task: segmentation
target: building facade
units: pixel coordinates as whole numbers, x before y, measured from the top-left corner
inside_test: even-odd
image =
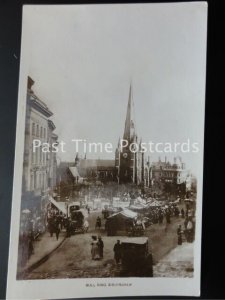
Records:
[[[52,143],[53,141],[57,141],[57,136],[52,132],[56,129],[54,123],[49,119],[53,114],[44,102],[39,99],[35,94],[32,89],[34,82],[30,77],[28,77],[26,114],[25,129],[24,151],[23,170],[22,195],[22,209],[26,208],[39,211],[43,209],[46,204],[48,193],[56,184],[56,170],[57,166],[56,159],[56,155],[50,149],[50,153],[42,151],[42,147],[37,148],[33,152],[33,141],[38,139],[41,143]]]
[[[161,161],[160,157],[158,161],[153,163],[151,167],[152,185],[158,186],[159,187],[165,191],[171,193],[178,193],[176,192],[184,193],[186,192],[188,181],[189,176],[190,176],[188,171],[185,166],[185,163],[183,163],[181,158],[179,157],[175,157],[173,162],[174,163],[168,162],[166,157],[165,161]]]

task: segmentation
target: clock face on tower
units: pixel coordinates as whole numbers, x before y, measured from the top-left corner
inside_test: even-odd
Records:
[[[123,153],[123,157],[126,158],[128,157],[128,154],[127,153]]]

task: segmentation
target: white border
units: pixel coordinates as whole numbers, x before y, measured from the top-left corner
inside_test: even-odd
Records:
[[[30,59],[29,46],[29,41],[27,37],[27,30],[29,26],[29,9],[30,5],[23,6],[23,19],[21,51],[20,76],[17,120],[16,143],[12,208],[11,221],[10,246],[8,268],[7,295],[7,299],[46,299],[91,297],[124,296],[142,296],[147,295],[156,296],[160,295],[187,296],[196,296],[200,295],[200,273],[201,251],[201,234],[202,212],[202,194],[203,172],[203,150],[202,148],[200,154],[201,160],[199,163],[200,167],[197,174],[198,182],[197,190],[198,190],[196,218],[196,240],[194,250],[194,278],[111,278],[70,279],[36,280],[16,280],[17,263],[20,210],[23,163],[24,136],[26,105],[26,96],[27,78]],[[204,16],[204,24],[201,24],[205,30],[205,45],[206,43],[207,19],[207,2],[190,2],[188,3],[180,3],[152,4],[155,5],[192,5],[194,9],[201,9]],[[88,282],[97,285],[97,283],[127,283],[132,286],[102,287],[85,287]],[[204,141],[204,124],[199,124],[202,128],[202,146]],[[151,4],[131,4],[134,5],[153,5]],[[206,53],[201,54],[206,57]],[[201,71],[205,74],[205,69]],[[204,113],[204,106],[203,109],[202,113]]]

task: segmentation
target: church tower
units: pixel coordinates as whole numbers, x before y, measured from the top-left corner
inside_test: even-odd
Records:
[[[138,141],[135,129],[134,110],[133,98],[132,85],[130,85],[128,101],[126,116],[124,132],[123,137],[123,143],[128,145],[126,147],[120,148],[120,142],[119,140],[118,147],[116,150],[115,157],[115,165],[116,163],[118,177],[117,178],[119,184],[124,183],[133,183],[138,184],[140,181],[139,175],[138,168],[142,167],[142,163],[140,164],[138,160],[139,154],[135,148],[134,144],[138,146]],[[132,151],[133,148],[133,153]]]

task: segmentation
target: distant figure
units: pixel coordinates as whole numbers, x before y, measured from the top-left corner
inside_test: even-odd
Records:
[[[103,257],[103,254],[104,244],[101,237],[98,237],[98,243],[99,251],[100,259],[104,258]]]
[[[163,223],[163,214],[161,210],[160,209],[158,220],[160,225],[161,224]]]
[[[176,217],[179,217],[180,211],[178,207],[176,205],[175,210],[175,212],[174,213]]]
[[[183,231],[182,230],[181,225],[179,225],[177,230],[178,244],[178,245],[182,245],[182,235]]]
[[[167,224],[170,224],[170,215],[169,210],[166,214],[166,220]]]
[[[96,220],[95,230],[97,228],[99,228],[100,230],[101,226],[101,218],[98,216]]]
[[[188,242],[192,242],[193,240],[193,224],[191,220],[189,220],[187,224],[187,230],[186,228],[187,232],[187,240]]]
[[[114,256],[116,263],[116,264],[120,264],[119,263],[121,259],[121,247],[120,240],[117,240],[117,242],[114,246],[113,250],[114,252]]]
[[[185,213],[183,207],[181,210],[181,217],[184,218],[185,217]]]
[[[83,225],[84,231],[84,233],[88,233],[87,232],[89,228],[89,222],[86,220],[85,220]]]
[[[92,236],[91,251],[92,260],[96,260],[100,259],[99,248],[97,238],[96,236]]]
[[[151,251],[147,256],[145,262],[145,276],[149,277],[153,277],[153,257]]]
[[[53,217],[50,217],[48,220],[48,228],[51,238],[53,236],[54,230],[54,222]]]
[[[54,231],[56,235],[56,239],[58,240],[60,231],[60,224],[56,218],[54,226]]]

